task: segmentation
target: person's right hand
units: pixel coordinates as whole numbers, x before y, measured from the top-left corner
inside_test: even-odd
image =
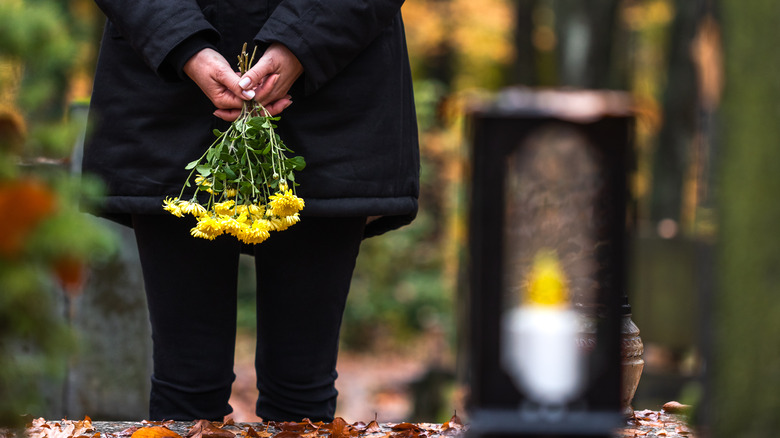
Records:
[[[213,49],[207,48],[200,51],[187,61],[183,68],[184,72],[194,81],[217,108],[214,115],[224,120],[231,122],[237,119],[243,105],[244,99],[249,100],[252,96],[246,95],[238,84],[240,77],[238,73],[234,71],[222,55]]]

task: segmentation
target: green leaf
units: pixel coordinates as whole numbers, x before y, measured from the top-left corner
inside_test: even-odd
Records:
[[[196,168],[198,173],[203,176],[206,177],[210,176],[212,172],[211,167],[207,165],[197,165]]]
[[[219,137],[224,133],[219,130],[215,128],[212,132],[217,137]]]
[[[304,169],[306,165],[305,159],[301,156],[296,156],[286,160],[286,165],[297,171],[300,171]]]
[[[233,155],[227,152],[223,152],[225,153],[220,154],[220,160],[221,160],[227,163],[230,163],[235,161]]]
[[[265,119],[265,117],[261,116],[257,116],[250,118],[247,122],[248,125],[253,127],[258,128],[261,126]]]
[[[185,167],[185,170],[190,170],[194,168],[198,164],[199,160],[200,159],[198,159],[188,163]]]

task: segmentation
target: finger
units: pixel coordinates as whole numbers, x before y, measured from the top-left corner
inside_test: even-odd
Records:
[[[243,89],[238,84],[240,77],[238,73],[232,70],[227,61],[225,61],[218,64],[212,74],[213,81],[221,87],[228,91],[238,99],[241,100],[242,93]]]
[[[253,90],[259,86],[268,75],[272,73],[272,67],[261,59],[258,63],[243,75],[239,79],[235,84],[242,90],[248,91]]]
[[[264,106],[268,112],[272,115],[276,115],[280,113],[285,109],[291,105],[292,103],[291,97],[289,96],[277,100],[269,104]]]
[[[240,109],[218,109],[212,113],[219,118],[229,122],[232,122],[236,120],[240,114]]]
[[[263,80],[255,90],[255,99],[263,105],[267,105],[277,100],[281,97],[281,94],[277,94],[276,86],[280,78],[280,74],[273,74],[263,78]]]

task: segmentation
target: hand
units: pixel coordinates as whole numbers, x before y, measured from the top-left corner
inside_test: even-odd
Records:
[[[252,98],[264,106],[272,115],[276,115],[292,103],[289,91],[293,84],[303,72],[303,67],[297,58],[287,47],[280,43],[272,43],[253,67],[245,73],[239,82],[240,87],[244,90],[244,97]]]
[[[213,115],[230,122],[236,120],[243,106],[242,89],[238,84],[239,76],[220,53],[210,48],[206,48],[200,51],[187,61],[183,67],[184,73],[188,75],[200,88],[217,108]]]

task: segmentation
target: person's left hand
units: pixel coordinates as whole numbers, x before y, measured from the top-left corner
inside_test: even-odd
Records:
[[[243,95],[249,98],[253,98],[262,105],[273,115],[278,114],[292,103],[291,97],[288,93],[293,84],[303,72],[303,67],[297,58],[286,46],[278,42],[271,44],[254,66],[242,76],[238,85],[244,90]]]

